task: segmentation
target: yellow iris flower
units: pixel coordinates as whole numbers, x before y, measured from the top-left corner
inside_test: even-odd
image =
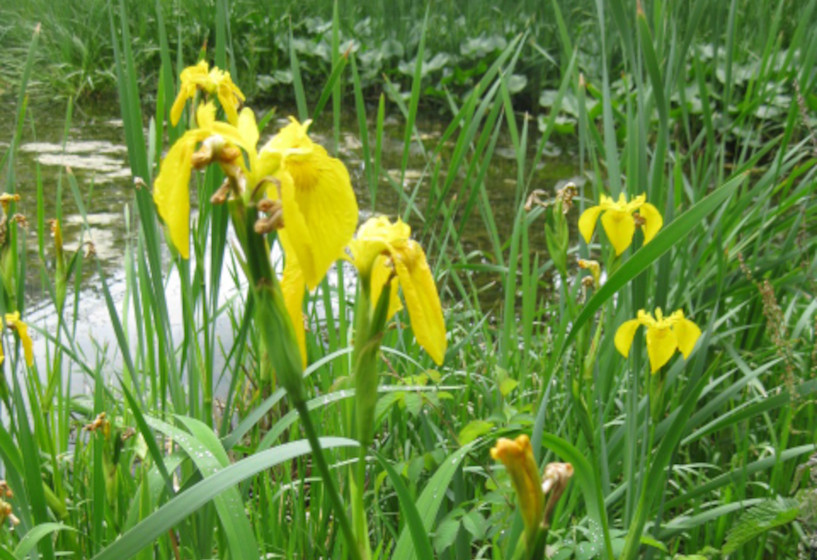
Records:
[[[255,179],[250,169],[262,173],[273,170],[278,166],[271,153],[265,158],[256,153],[258,132],[253,111],[248,108],[242,110],[236,126],[215,120],[215,105],[211,102],[199,106],[196,117],[198,127],[187,131],[170,149],[162,162],[160,171],[154,183],[153,197],[160,215],[168,228],[173,245],[185,259],[189,258],[189,227],[190,205],[189,185],[191,172],[194,165],[194,152],[199,142],[207,146],[214,154],[213,159],[222,163],[236,165],[244,170],[249,182]],[[250,165],[248,170],[236,147],[244,150]]]
[[[545,502],[545,495],[542,489],[542,479],[534,457],[531,444],[527,435],[521,434],[514,440],[501,437],[490,451],[491,457],[502,462],[505,466],[517,495],[520,510],[525,526],[526,533],[531,534],[536,531],[542,522]]]
[[[344,254],[344,248],[353,236],[358,218],[358,207],[348,171],[339,159],[331,157],[322,146],[313,142],[306,134],[311,121],[300,123],[292,117],[290,122],[261,149],[262,156],[273,155],[280,164],[274,176],[277,181],[267,183],[266,195],[269,199],[282,201],[284,227],[277,233],[286,257],[281,286],[287,309],[293,324],[304,364],[307,362],[302,307],[305,289],[314,290],[322,280],[331,265]]]
[[[31,338],[28,333],[28,327],[20,318],[20,313],[17,311],[5,314],[5,325],[16,332],[23,346],[25,360],[29,367],[33,366],[33,343]],[[0,345],[0,364],[4,359],[4,353]]]
[[[215,66],[210,70],[207,61],[203,60],[196,65],[185,68],[180,75],[181,83],[180,90],[171,108],[170,116],[171,122],[174,126],[178,123],[187,100],[194,98],[197,88],[210,95],[216,94],[230,124],[237,124],[238,118],[238,108],[245,97],[239,88],[232,82],[229,72],[221,70]]]
[[[645,195],[641,194],[628,203],[625,195],[621,193],[617,202],[605,195],[601,196],[600,204],[586,209],[580,217],[578,227],[586,242],[589,243],[600,215],[602,224],[606,234],[613,246],[618,256],[631,245],[637,223],[642,227],[644,235],[644,244],[648,243],[657,233],[663,225],[663,219],[656,207],[646,201]],[[638,223],[634,216],[637,211]]]
[[[358,207],[348,171],[340,160],[329,156],[325,149],[311,140],[306,133],[311,121],[301,124],[292,117],[290,122],[261,149],[262,154],[271,154],[278,158],[281,166],[275,175],[279,183],[267,183],[267,197],[272,200],[280,199],[283,207],[284,228],[279,231],[279,237],[286,253],[288,262],[294,257],[304,282],[310,290],[314,290],[323,278],[331,265],[343,255],[344,248],[354,234],[358,219]]]
[[[389,281],[395,276],[403,294],[414,334],[418,342],[438,365],[442,363],[447,346],[445,327],[439,296],[424,251],[418,243],[410,239],[411,228],[399,219],[393,225],[384,215],[368,219],[359,229],[356,238],[348,244],[352,261],[360,273],[361,282],[368,283],[370,291],[370,301],[375,304]],[[392,289],[388,317],[392,316],[402,307],[396,289]]]
[[[638,311],[636,319],[626,321],[617,329],[614,342],[617,349],[625,358],[628,356],[637,328],[643,325],[647,328],[646,337],[647,349],[652,373],[657,372],[662,366],[668,362],[677,349],[687,359],[701,334],[700,328],[693,322],[685,318],[682,310],[678,310],[664,318],[661,308],[656,308],[655,316],[642,310]]]

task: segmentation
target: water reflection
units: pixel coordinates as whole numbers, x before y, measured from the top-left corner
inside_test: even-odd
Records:
[[[74,117],[68,128],[47,109],[31,109],[14,162],[15,190],[23,197],[17,209],[26,215],[32,226],[27,234],[28,260],[27,296],[45,331],[53,327],[53,306],[49,305],[41,271],[52,269],[53,250],[50,240],[44,240],[44,262],[40,263],[36,225],[61,215],[66,249],[84,251],[86,242],[92,242],[96,258],[106,276],[118,306],[125,299],[124,258],[127,245],[135,240],[136,226],[127,227],[127,215],[134,216],[133,200],[134,186],[127,159],[123,128],[115,107],[99,107]],[[500,276],[490,266],[496,262],[488,221],[503,241],[510,237],[517,205],[525,200],[519,191],[516,153],[508,139],[500,135],[489,167],[483,172],[460,167],[457,176],[449,179],[447,172],[454,145],[449,140],[437,156],[431,157],[448,123],[431,120],[417,122],[418,136],[424,145],[413,143],[409,151],[408,168],[402,172],[404,122],[395,118],[386,119],[380,157],[382,172],[377,184],[376,212],[403,216],[409,200],[425,210],[428,202],[449,207],[461,196],[453,218],[461,251],[450,240],[447,248],[457,265],[474,266],[478,277],[477,286],[488,286]],[[84,263],[79,323],[88,330],[87,337],[77,342],[90,353],[104,344],[116,348],[94,264]],[[364,214],[373,212],[357,121],[349,114],[338,137],[337,154],[348,166]],[[546,159],[534,172],[532,187],[552,190],[556,184],[577,175],[575,159],[565,147],[548,145]],[[438,223],[426,224],[418,213],[411,213],[407,217],[417,235],[435,236],[447,236]],[[334,143],[330,119],[312,124],[311,135],[331,151]],[[531,227],[530,245],[544,263],[544,227]],[[170,278],[167,296],[169,302],[179,302],[178,280]],[[13,114],[0,114],[0,130],[13,130]],[[487,307],[499,296],[498,287],[483,292]],[[265,138],[288,122],[283,118],[268,127]],[[487,217],[477,200],[488,202],[492,215]],[[452,181],[450,193],[440,194],[447,179]],[[38,188],[42,193],[42,209],[37,206]],[[237,297],[233,286],[223,297]],[[80,205],[85,209],[85,219],[81,216]],[[290,112],[278,110],[279,115],[286,116]]]

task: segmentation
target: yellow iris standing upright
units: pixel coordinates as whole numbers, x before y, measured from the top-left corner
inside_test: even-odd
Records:
[[[344,247],[351,240],[358,217],[358,209],[348,172],[343,164],[310,140],[307,134],[308,122],[302,125],[294,120],[258,150],[259,131],[252,110],[246,107],[238,114],[238,108],[244,97],[225,72],[201,63],[182,72],[182,87],[171,111],[171,120],[176,123],[188,98],[194,98],[197,88],[217,96],[229,122],[216,121],[216,108],[211,99],[196,110],[196,127],[188,131],[172,146],[163,160],[154,184],[153,196],[159,214],[169,230],[169,238],[183,259],[189,257],[190,217],[189,186],[192,170],[218,163],[226,180],[211,196],[211,204],[227,203],[233,227],[244,255],[243,265],[249,281],[254,303],[254,320],[263,348],[262,364],[273,365],[276,376],[298,413],[341,529],[356,559],[360,557],[354,532],[325,457],[307,407],[303,371],[305,360],[297,329],[303,330],[300,305],[305,287],[314,288],[319,284],[332,263],[344,255]],[[283,288],[272,266],[266,234],[277,229],[286,258]],[[212,400],[212,387],[205,382],[205,403]],[[261,380],[266,379],[266,368],[262,365]]]
[[[178,122],[188,99],[193,99],[198,89],[209,95],[216,95],[230,123],[236,125],[238,120],[238,108],[245,99],[244,95],[241,91],[233,82],[228,72],[215,67],[210,70],[207,61],[203,60],[196,65],[188,67],[183,70],[180,77],[181,84],[179,92],[171,108],[170,116],[171,124],[175,126]]]
[[[581,215],[578,224],[579,229],[586,242],[589,243],[593,235],[596,223],[600,215],[603,228],[615,250],[616,256],[621,255],[631,244],[637,225],[644,231],[644,244],[648,243],[657,233],[663,225],[663,218],[656,208],[651,204],[646,202],[646,196],[642,194],[628,202],[625,195],[621,193],[617,202],[605,195],[601,195],[600,204],[586,209]]]
[[[688,358],[701,334],[700,328],[693,322],[685,318],[682,310],[678,310],[665,318],[660,308],[656,308],[655,316],[642,310],[638,311],[636,319],[626,321],[617,329],[614,342],[617,350],[626,358],[629,354],[637,328],[642,325],[647,328],[646,337],[647,349],[652,373],[656,373],[662,366],[666,364],[677,350],[681,352],[685,359]]]
[[[411,228],[399,219],[393,224],[384,216],[368,219],[359,229],[356,238],[349,243],[351,259],[360,274],[363,290],[370,290],[369,297],[372,304],[377,302],[383,289],[395,278],[405,300],[414,334],[418,342],[438,365],[442,363],[447,344],[444,321],[439,296],[424,251],[418,243],[410,238]],[[390,293],[387,321],[402,307],[395,288]]]
[[[362,558],[367,559],[371,557],[364,500],[365,460],[374,435],[374,417],[377,400],[379,353],[386,322],[401,308],[398,289],[402,290],[415,338],[437,364],[442,363],[447,345],[444,321],[439,296],[424,252],[421,246],[410,238],[411,228],[399,219],[393,224],[384,216],[369,218],[360,228],[354,240],[349,243],[350,259],[357,269],[359,276],[355,316],[355,335],[353,358],[353,381],[355,389],[354,410],[354,435],[361,445],[357,466],[351,478],[352,510],[353,522]]]

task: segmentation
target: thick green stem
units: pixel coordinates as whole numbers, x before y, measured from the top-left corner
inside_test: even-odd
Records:
[[[264,237],[256,233],[253,227],[258,215],[257,209],[251,205],[245,206],[241,200],[233,200],[230,207],[232,218],[247,260],[247,272],[255,299],[255,321],[267,353],[274,366],[277,379],[286,390],[289,398],[298,412],[312,451],[313,462],[317,465],[351,555],[354,560],[364,560],[360,553],[351,523],[320,444],[317,431],[311,419],[306,403],[306,393],[303,381],[303,370],[299,348],[292,324],[286,309],[281,288],[270,262],[269,250]]]
[[[366,474],[366,457],[374,435],[374,416],[377,400],[378,374],[377,365],[384,327],[387,319],[392,284],[386,283],[374,308],[370,300],[369,278],[362,274],[360,281],[362,285],[357,294],[355,325],[355,341],[353,357],[353,378],[355,390],[354,435],[360,444],[357,464],[353,468],[351,491],[353,519],[361,556],[366,560],[372,557],[368,533],[368,524],[364,501]]]
[[[298,412],[313,453],[313,460],[317,465],[334,509],[344,537],[350,550],[350,555],[356,560],[363,560],[356,542],[355,534],[350,523],[341,497],[333,478],[319,441],[317,433],[305,402],[296,402],[295,407]]]

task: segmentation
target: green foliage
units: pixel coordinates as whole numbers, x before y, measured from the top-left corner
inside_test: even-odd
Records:
[[[9,221],[0,308],[30,317],[27,293],[39,290],[57,321],[30,327],[42,349],[33,368],[26,366],[16,333],[4,328],[0,407],[0,460],[12,497],[0,495],[20,522],[13,532],[0,527],[0,557],[192,558],[277,556],[343,558],[347,553],[325,473],[304,437],[317,425],[332,480],[346,481],[350,463],[362,458],[368,539],[379,558],[519,558],[522,527],[506,470],[488,456],[494,437],[530,434],[539,464],[569,460],[576,474],[551,513],[547,545],[556,558],[732,558],[793,557],[814,520],[804,502],[792,499],[797,468],[815,453],[817,238],[815,88],[817,2],[649,2],[371,3],[344,1],[47,2],[35,0],[1,7],[0,93],[17,111],[0,161],[2,190],[36,198],[37,253],[24,250],[33,238]],[[52,186],[37,175],[35,188],[18,183],[15,164],[21,139],[32,129],[27,95],[69,100],[65,128],[70,131],[74,100],[118,93],[132,174],[151,186],[162,155],[183,129],[166,125],[179,71],[201,55],[226,67],[253,98],[293,105],[334,152],[351,135],[362,144],[351,167],[363,208],[405,218],[426,250],[446,307],[449,350],[439,368],[418,347],[405,314],[383,336],[371,448],[360,450],[348,436],[352,342],[348,272],[342,267],[307,298],[309,364],[303,378],[307,401],[295,411],[284,390],[261,377],[272,365],[253,314],[260,301],[241,282],[242,257],[234,252],[227,214],[208,201],[222,181],[215,169],[198,175],[191,261],[168,255],[148,187],[137,188],[127,210],[124,297],[112,293],[112,279],[78,250],[57,261],[45,224],[44,198],[72,198],[88,237],[87,201],[100,191],[67,172]],[[600,227],[588,245],[574,228],[582,210],[618,193],[645,194],[664,216],[664,226],[652,241],[615,257]],[[615,332],[623,322],[657,307],[683,310],[704,332],[688,360],[679,355],[651,376],[643,336],[637,335],[627,360],[616,351]],[[110,320],[110,347],[83,347],[77,333],[91,282]],[[582,281],[577,256],[602,262],[601,286]],[[568,180],[579,192],[564,208],[550,203]],[[562,149],[575,165],[564,168],[548,154]],[[264,137],[276,128],[272,112],[259,121]],[[544,203],[525,208],[525,200],[538,189]],[[26,270],[36,270],[39,286],[25,286]],[[805,477],[803,496],[813,492],[813,480]]]

